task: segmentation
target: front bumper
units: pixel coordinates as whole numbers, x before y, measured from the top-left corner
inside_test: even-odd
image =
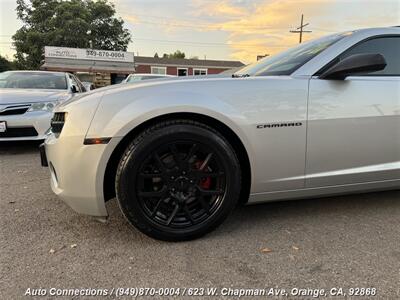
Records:
[[[0,116],[0,121],[5,121],[7,124],[7,131],[4,133],[0,133],[0,141],[7,141],[30,140],[43,140],[47,131],[50,127],[50,124],[53,113],[45,111],[33,111],[18,115],[14,115]]]
[[[42,161],[42,165],[49,166],[51,177],[51,187],[54,193],[59,197],[74,210],[79,213],[89,215],[100,217],[104,217],[108,215],[106,210],[103,189],[104,174],[111,151],[120,140],[116,138],[111,140],[109,144],[87,145],[83,144],[84,136],[66,136],[57,138],[52,132],[46,138],[44,145],[40,147]]]

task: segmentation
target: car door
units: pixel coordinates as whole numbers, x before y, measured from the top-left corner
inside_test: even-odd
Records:
[[[323,80],[315,76],[310,80],[307,141],[306,178],[306,187],[317,187],[400,179],[400,36],[391,35],[370,38],[357,44],[340,55],[336,61],[354,54],[369,53],[378,53],[384,56],[388,66],[383,70],[368,74],[360,74],[348,77],[344,80]]]

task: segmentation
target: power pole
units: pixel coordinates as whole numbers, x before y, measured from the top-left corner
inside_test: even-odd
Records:
[[[301,22],[300,27],[296,28],[296,30],[290,30],[291,33],[298,33],[300,34],[299,39],[299,43],[302,43],[302,39],[303,33],[310,33],[313,31],[307,31],[302,29],[307,26],[308,24],[309,26],[309,23],[303,24],[303,13],[301,16]]]

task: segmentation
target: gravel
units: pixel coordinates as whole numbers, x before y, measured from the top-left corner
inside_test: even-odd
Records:
[[[293,288],[329,288],[374,287],[379,295],[373,299],[394,299],[400,297],[400,191],[393,191],[307,200],[280,202],[238,208],[220,228],[203,238],[191,242],[171,243],[156,241],[145,236],[131,227],[122,216],[114,199],[106,203],[111,217],[105,224],[90,217],[78,215],[57,198],[50,189],[48,169],[41,167],[36,143],[0,143],[0,299],[21,299],[28,288],[92,288],[107,289],[123,287],[240,288],[283,288],[289,291]]]

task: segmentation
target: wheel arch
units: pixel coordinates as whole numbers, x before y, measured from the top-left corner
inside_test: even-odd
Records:
[[[118,164],[123,153],[128,145],[135,136],[150,126],[159,122],[176,119],[187,119],[204,123],[213,128],[223,135],[227,139],[234,149],[238,157],[242,172],[242,187],[240,195],[240,203],[243,204],[247,203],[250,192],[251,182],[251,169],[250,160],[246,149],[243,143],[239,137],[234,131],[221,121],[209,116],[199,113],[180,112],[161,115],[147,120],[137,126],[127,133],[113,151],[107,164],[104,176],[103,187],[103,194],[105,201],[107,201],[115,197],[115,178]]]

